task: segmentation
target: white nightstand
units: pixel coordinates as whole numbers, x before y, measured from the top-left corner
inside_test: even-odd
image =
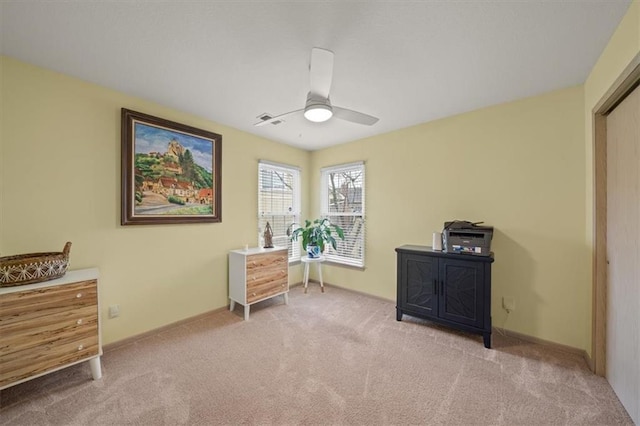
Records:
[[[282,294],[286,305],[288,302],[288,293],[289,289],[288,276],[288,252],[286,248],[250,248],[246,250],[234,250],[229,253],[229,288],[230,310],[233,311],[236,302],[244,306],[244,319],[249,320],[250,305],[269,298]]]

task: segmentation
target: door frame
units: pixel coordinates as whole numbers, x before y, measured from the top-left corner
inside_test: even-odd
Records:
[[[636,87],[640,86],[640,54],[639,52],[623,71],[595,106],[592,111],[593,140],[592,145],[593,155],[594,185],[593,214],[594,220],[593,224],[594,248],[592,266],[592,346],[590,367],[595,374],[604,376],[606,371],[606,347],[607,261],[606,257],[607,245],[607,115],[629,95]]]

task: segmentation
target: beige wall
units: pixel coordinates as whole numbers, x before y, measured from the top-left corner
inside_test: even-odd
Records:
[[[3,255],[41,251],[60,251],[67,240],[73,243],[70,260],[72,270],[94,266],[100,269],[101,297],[103,320],[103,342],[108,343],[227,305],[227,252],[246,244],[257,245],[257,165],[260,158],[302,167],[302,185],[308,187],[309,152],[273,142],[152,103],[3,57],[1,87],[4,114],[0,136],[2,189],[0,237]],[[213,224],[138,226],[120,226],[120,111],[122,106],[131,109],[222,134],[222,223]],[[121,305],[121,317],[107,320],[107,307],[112,304]],[[292,282],[300,282],[299,268],[293,268]],[[303,192],[303,212],[308,211],[308,195]]]
[[[586,243],[592,253],[594,249],[594,187],[593,110],[626,67],[640,52],[640,2],[635,0],[631,5],[627,13],[618,27],[587,79],[584,86],[585,99],[584,110],[586,164],[587,172],[585,179],[586,195],[585,199],[586,225]],[[587,341],[587,350],[591,355],[591,320],[592,310],[590,310],[584,333]],[[589,283],[592,279],[592,270],[589,269]]]
[[[582,86],[477,111],[314,152],[312,156],[312,189],[319,183],[319,167],[359,160],[366,161],[366,269],[362,271],[338,267],[326,267],[325,278],[328,282],[395,300],[396,284],[396,260],[394,248],[403,244],[430,245],[432,232],[441,230],[444,221],[453,219],[483,221],[496,228],[492,248],[496,255],[493,271],[493,325],[578,348],[586,348],[584,326],[590,306],[590,290],[587,278],[589,255],[585,242],[584,181],[585,172],[583,98]],[[516,301],[516,308],[509,316],[501,307],[502,296],[513,296]],[[311,211],[317,214],[319,208],[317,197],[311,199]]]
[[[585,345],[574,329],[583,329],[588,307],[587,293],[579,290],[586,278],[586,270],[579,273],[565,265],[585,264],[584,231],[584,144],[581,88],[575,88],[442,120],[310,154],[84,82],[3,57],[2,102],[5,112],[2,135],[4,183],[2,211],[2,249],[14,253],[60,249],[66,240],[72,241],[71,268],[100,267],[105,343],[116,341],[227,304],[227,251],[256,240],[257,159],[262,158],[301,166],[303,182],[303,218],[318,210],[317,185],[321,166],[364,159],[367,163],[367,270],[326,267],[326,281],[394,300],[395,296],[395,247],[406,243],[429,244],[431,232],[441,229],[443,221],[451,219],[484,220],[497,228],[493,246],[498,256],[494,269],[494,325],[581,348]],[[120,107],[125,107],[223,134],[223,220],[222,224],[120,227]],[[507,317],[499,303],[503,295],[516,297],[516,310]],[[107,306],[121,304],[121,318],[106,319]],[[293,268],[293,281],[299,281],[300,268]],[[558,223],[565,223],[562,235],[558,233]]]

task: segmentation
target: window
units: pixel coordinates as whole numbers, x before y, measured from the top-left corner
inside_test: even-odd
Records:
[[[301,197],[300,186],[300,170],[296,167],[262,161],[259,164],[258,177],[258,242],[262,243],[264,230],[268,221],[273,231],[273,246],[288,247],[289,251],[289,262],[300,259],[300,244],[292,244],[285,232],[291,224],[300,222],[300,201]]]
[[[352,266],[364,267],[365,231],[364,221],[365,215],[365,171],[364,162],[360,162],[325,168],[321,169],[321,216],[329,218],[332,223],[342,228],[345,235],[345,241],[338,239],[337,250],[329,246],[324,252],[327,260]]]

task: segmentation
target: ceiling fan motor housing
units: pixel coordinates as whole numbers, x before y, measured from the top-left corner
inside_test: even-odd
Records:
[[[326,98],[316,95],[309,91],[307,97],[304,114],[305,118],[311,121],[318,122],[322,122],[328,120],[333,114],[331,103],[328,97]]]

